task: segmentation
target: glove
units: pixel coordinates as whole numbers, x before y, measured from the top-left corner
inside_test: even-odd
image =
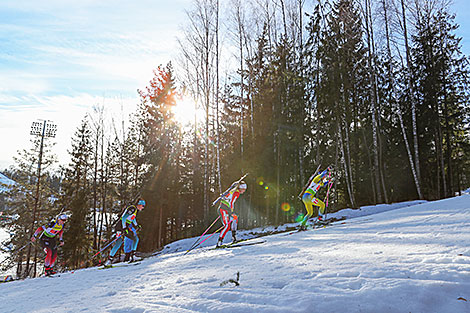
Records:
[[[64,241],[62,240],[59,241],[59,246],[63,246],[64,245]]]
[[[32,235],[31,240],[33,243],[36,241],[36,237],[34,236],[33,237]]]
[[[142,227],[141,225],[137,225],[137,231],[139,231],[143,228]]]
[[[122,231],[117,231],[116,234],[116,238],[120,237],[122,233],[120,232]]]

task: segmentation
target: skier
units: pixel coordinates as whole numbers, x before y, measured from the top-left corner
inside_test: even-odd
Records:
[[[109,259],[105,262],[105,266],[108,266],[113,263],[113,259],[115,255],[121,246],[124,241],[124,249],[125,257],[124,261],[134,261],[134,255],[138,245],[139,239],[137,235],[137,229],[140,229],[140,225],[137,224],[136,217],[137,213],[143,209],[146,204],[145,200],[139,199],[136,206],[132,205],[127,207],[125,211],[116,225],[116,235],[117,240],[114,244],[109,255]]]
[[[317,222],[322,222],[325,211],[325,203],[319,199],[315,197],[315,195],[321,187],[328,184],[328,179],[327,174],[331,171],[329,167],[322,172],[314,177],[309,183],[305,191],[302,196],[302,200],[306,208],[307,212],[303,219],[300,223],[300,229],[302,230],[306,229],[306,225],[307,221],[313,214],[313,206],[318,206],[318,215]]]
[[[33,243],[39,238],[39,243],[46,253],[45,264],[44,262],[45,270],[45,275],[48,276],[55,274],[57,272],[53,269],[57,256],[57,243],[56,238],[58,235],[59,241],[59,246],[62,246],[64,244],[63,237],[63,229],[64,225],[68,218],[67,214],[60,214],[56,219],[51,221],[47,226],[40,226],[35,232],[31,238],[31,240]]]
[[[232,183],[232,186],[227,194],[221,198],[218,210],[220,216],[223,224],[224,225],[219,237],[216,247],[221,246],[224,238],[229,229],[231,228],[232,236],[232,243],[236,242],[236,233],[238,221],[238,216],[233,213],[234,209],[234,204],[238,197],[246,191],[247,187],[246,183],[243,181]]]

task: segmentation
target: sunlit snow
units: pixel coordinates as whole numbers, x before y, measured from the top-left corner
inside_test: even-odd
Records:
[[[184,255],[187,248],[194,242],[195,238],[188,239],[173,243],[156,256],[143,260],[141,264],[102,270],[91,268],[62,274],[53,278],[46,277],[0,284],[2,299],[1,312],[8,312],[257,312],[356,312],[385,313],[406,312],[441,313],[470,312],[470,194],[458,197],[427,203],[412,202],[387,206],[369,207],[337,213],[339,215],[348,213],[348,219],[325,228],[292,233],[282,233],[261,237],[264,243],[236,248],[212,250],[216,240],[215,236],[207,241],[207,245]],[[239,272],[239,287],[228,280],[235,280]],[[365,215],[354,218],[354,214]]]

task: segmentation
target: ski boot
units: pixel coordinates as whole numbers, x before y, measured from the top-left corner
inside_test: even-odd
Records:
[[[237,242],[236,233],[235,231],[232,231],[232,244]]]
[[[45,276],[49,276],[53,275],[57,273],[58,272],[54,271],[52,267],[45,267]]]
[[[220,237],[218,240],[215,248],[220,248],[218,247],[222,246],[222,240]]]
[[[112,266],[111,265],[113,262],[113,258],[114,257],[110,256],[109,257],[104,264],[105,268],[106,267]]]
[[[133,254],[131,254],[132,258],[133,261],[131,262],[136,262],[140,261],[144,258],[141,253],[139,253],[134,250],[135,251],[130,252]]]
[[[141,259],[140,257],[136,256],[136,251],[132,251],[130,252],[129,263],[140,261]]]
[[[299,226],[298,231],[303,231],[307,230],[307,225],[308,219],[305,219],[305,218],[300,222]]]
[[[327,223],[324,218],[323,216],[319,215],[316,220],[315,223],[317,225],[323,225],[327,224]]]

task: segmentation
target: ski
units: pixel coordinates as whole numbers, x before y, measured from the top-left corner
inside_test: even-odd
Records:
[[[283,236],[287,236],[299,232],[313,230],[333,226],[333,222],[341,221],[345,219],[344,217],[342,218],[334,218],[328,219],[324,221],[318,221],[313,224],[309,225],[306,229],[303,229],[296,227],[296,229],[292,231],[286,231],[289,232]]]
[[[60,274],[58,273],[54,273],[56,274],[51,274],[49,275],[43,274],[38,277],[50,277],[48,278],[60,277]]]
[[[243,175],[239,180],[235,182],[224,192],[215,200],[214,201],[212,204],[214,206],[225,196],[230,192],[233,188],[238,187],[238,186],[243,179],[249,174],[247,173]]]
[[[260,244],[266,242],[265,240],[260,241],[248,242],[248,241],[256,239],[258,239],[258,237],[253,237],[255,238],[244,239],[240,240],[227,244],[222,245],[218,247],[212,248],[211,250],[238,247],[251,245]]]
[[[228,246],[225,248],[233,248],[238,247],[249,246],[253,245],[262,244],[266,242],[266,240],[260,240],[262,241],[249,242],[243,243],[239,243],[235,242],[235,243]]]
[[[103,266],[98,268],[99,270],[106,269],[121,267],[126,267],[136,265],[138,265],[142,262],[138,261],[135,261],[137,262],[125,263],[118,263],[114,264],[106,265]]]

